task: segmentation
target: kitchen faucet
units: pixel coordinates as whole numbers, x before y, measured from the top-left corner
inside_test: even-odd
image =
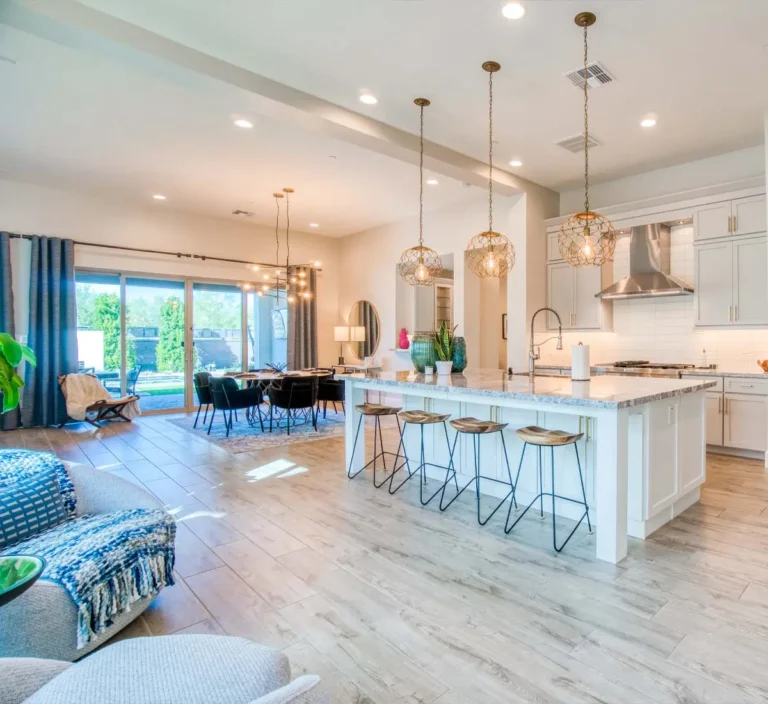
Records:
[[[562,335],[562,325],[560,316],[554,309],[547,307],[542,307],[533,314],[531,321],[530,343],[529,354],[529,377],[531,382],[534,382],[535,372],[535,364],[536,360],[540,359],[540,350],[541,346],[550,340],[557,339],[557,343],[556,350],[563,350]],[[548,311],[554,314],[558,322],[558,334],[547,339],[537,345],[534,345],[534,324],[536,316],[543,311]]]

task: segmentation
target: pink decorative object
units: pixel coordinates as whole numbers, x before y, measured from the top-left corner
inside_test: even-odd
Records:
[[[404,350],[409,349],[410,343],[407,334],[406,328],[401,328],[399,336],[398,348]]]

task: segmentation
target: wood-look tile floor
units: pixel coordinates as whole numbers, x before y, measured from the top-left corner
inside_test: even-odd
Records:
[[[347,481],[343,466],[343,437],[290,445],[235,456],[157,416],[95,430],[85,426],[0,433],[0,445],[52,450],[62,458],[97,466],[146,487],[168,505],[178,520],[177,585],[163,591],[148,610],[118,637],[179,633],[224,633],[243,636],[285,651],[296,673],[307,671],[321,675],[335,702],[473,704],[523,702],[575,704],[641,702],[731,704],[768,701],[768,475],[760,462],[710,455],[702,501],[645,541],[631,540],[628,558],[618,567],[595,561],[593,537],[580,530],[561,556],[552,553],[550,524],[526,517],[511,536],[503,535],[501,514],[482,529],[475,522],[471,496],[442,515],[433,507],[422,509],[406,490],[394,496],[372,487],[369,476]]]

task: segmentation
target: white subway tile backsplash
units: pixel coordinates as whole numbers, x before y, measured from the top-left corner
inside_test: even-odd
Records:
[[[548,345],[542,348],[542,364],[570,364],[570,346],[579,342],[590,345],[592,363],[609,362],[624,359],[647,359],[652,361],[709,364],[715,363],[724,368],[748,371],[757,369],[756,360],[768,358],[768,329],[752,330],[697,330],[694,326],[694,301],[691,297],[614,301],[614,332],[580,332],[564,333],[564,351],[558,351]],[[672,275],[692,284],[694,280],[693,226],[688,225],[673,228],[670,267]],[[618,280],[627,274],[629,269],[629,237],[623,236],[618,239],[614,261],[614,279]]]

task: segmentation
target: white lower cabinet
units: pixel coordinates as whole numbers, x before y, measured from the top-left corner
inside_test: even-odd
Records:
[[[724,398],[724,420],[723,445],[726,447],[761,452],[765,452],[767,448],[768,424],[768,413],[766,407],[766,397],[758,395],[725,393]]]
[[[707,445],[756,452],[768,452],[768,379],[749,377],[715,377],[707,376],[698,378],[709,381],[718,380],[718,385],[708,392],[706,398],[706,435]]]
[[[706,437],[708,445],[723,446],[723,393],[708,393],[706,399]]]

